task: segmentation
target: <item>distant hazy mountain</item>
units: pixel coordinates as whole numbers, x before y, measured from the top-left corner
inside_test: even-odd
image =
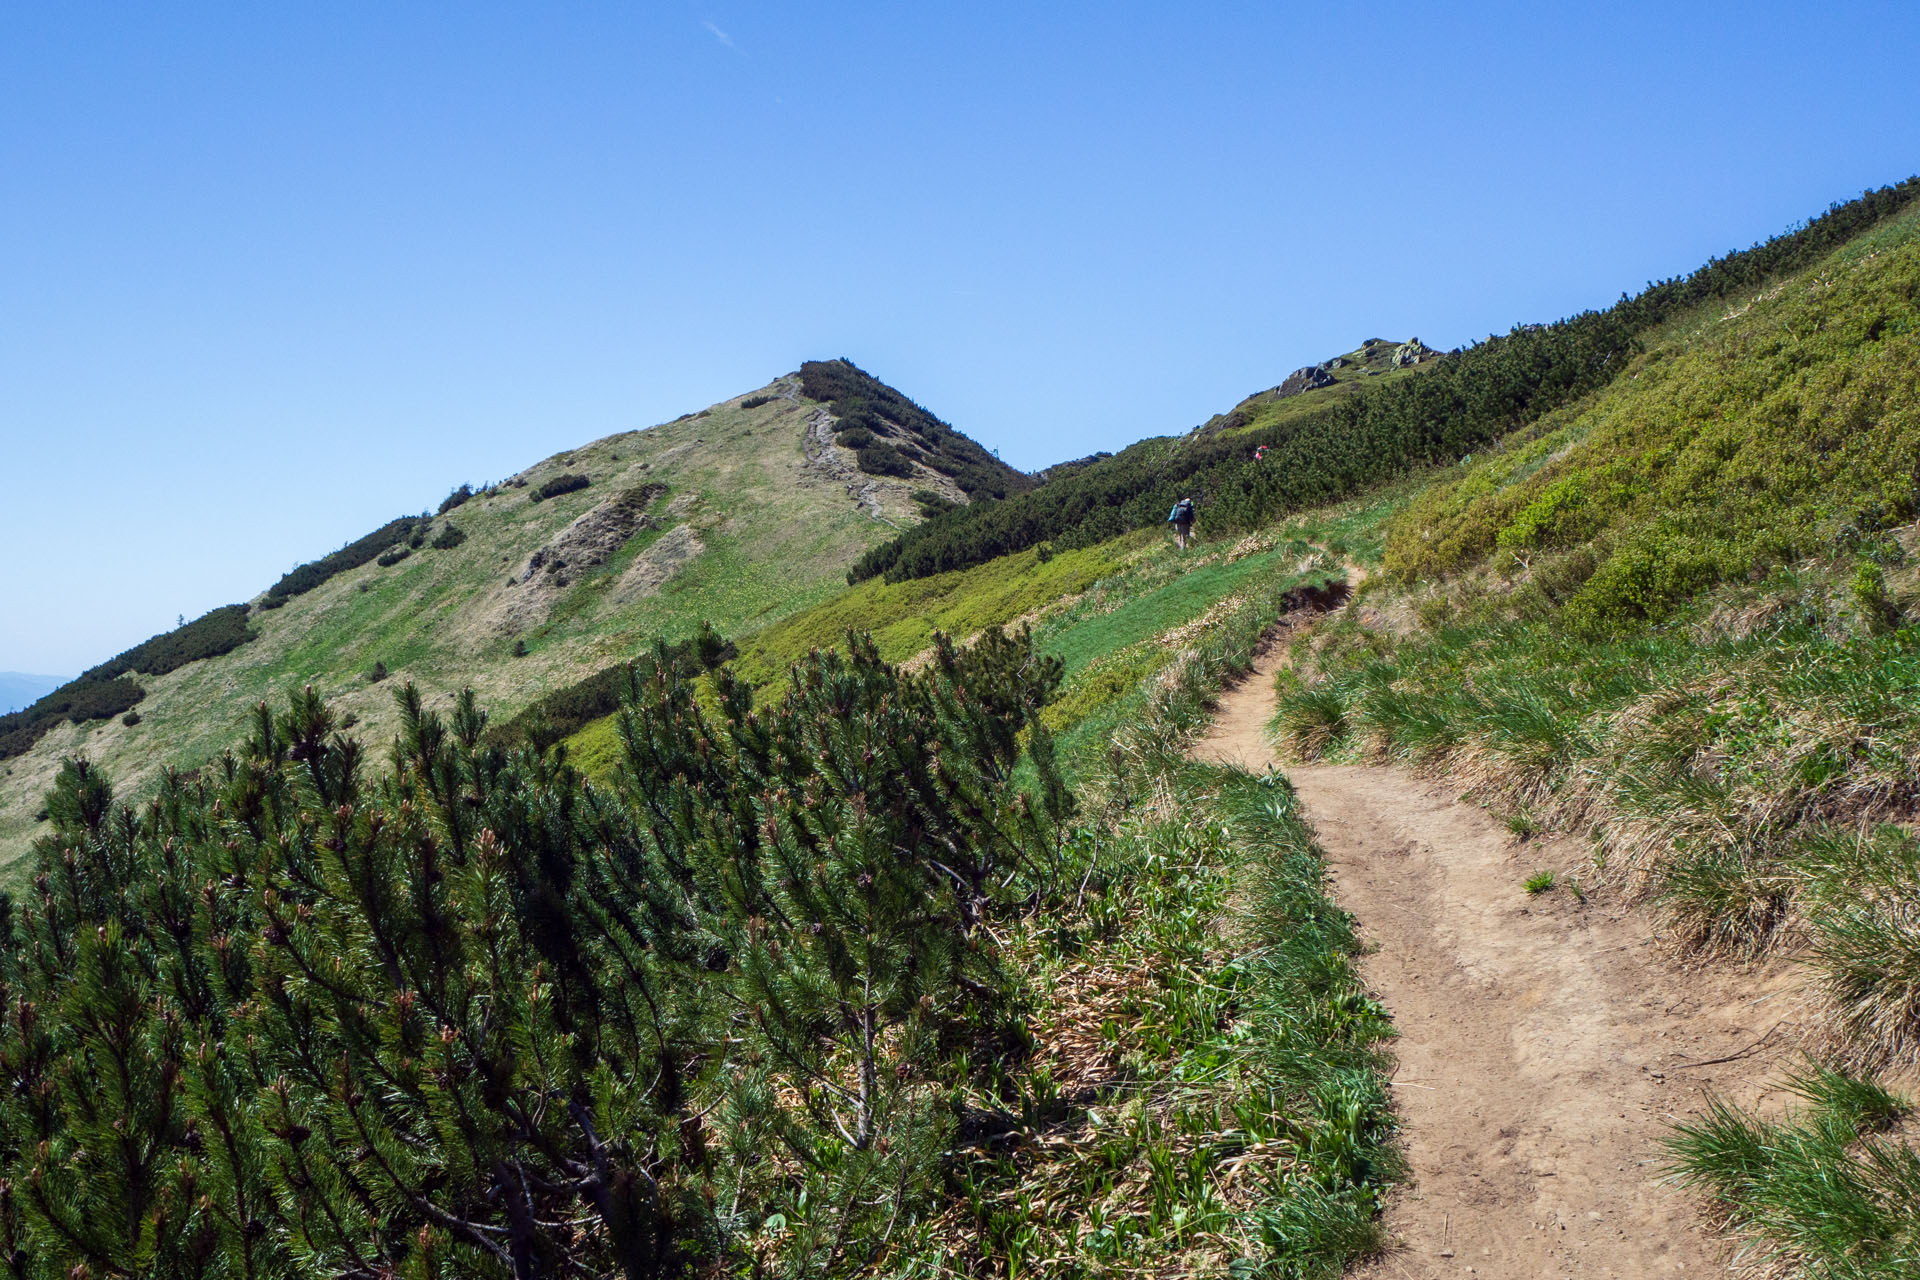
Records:
[[[0,672],[0,714],[5,714],[26,707],[44,695],[66,682],[69,677],[37,675],[13,672]]]

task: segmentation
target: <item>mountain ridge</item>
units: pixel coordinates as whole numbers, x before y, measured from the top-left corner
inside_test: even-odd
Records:
[[[0,720],[0,864],[17,858],[32,835],[40,797],[62,757],[82,750],[137,787],[151,780],[162,763],[188,767],[215,756],[232,738],[249,704],[311,682],[375,738],[394,722],[386,678],[411,678],[436,700],[473,685],[503,719],[540,697],[648,649],[655,640],[684,641],[708,618],[730,634],[746,635],[822,597],[863,549],[918,522],[930,501],[945,510],[971,501],[956,475],[985,495],[1027,484],[1024,477],[916,405],[928,426],[911,434],[891,424],[912,401],[846,362],[824,362],[858,374],[855,387],[912,452],[873,475],[829,405],[807,397],[800,372],[665,423],[606,436],[540,460],[488,488],[457,487],[437,509],[402,517],[296,568],[243,603],[223,607],[138,645]]]

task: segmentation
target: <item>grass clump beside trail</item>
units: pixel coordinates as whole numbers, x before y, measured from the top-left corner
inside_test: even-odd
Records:
[[[1893,1130],[1909,1113],[1911,1104],[1871,1081],[1812,1064],[1786,1084],[1807,1105],[1777,1121],[1758,1118],[1715,1098],[1703,1120],[1680,1125],[1669,1143],[1675,1181],[1713,1196],[1728,1224],[1753,1240],[1742,1253],[1751,1262],[1833,1280],[1902,1280],[1920,1273],[1920,1154]]]
[[[1593,835],[1606,876],[1658,901],[1670,943],[1687,953],[1749,958],[1787,945],[1812,965],[1834,1046],[1862,1064],[1920,1061],[1920,873],[1920,856],[1900,827],[1920,789],[1920,631],[1857,635],[1845,599],[1807,577],[1794,595],[1782,583],[1764,629],[1717,631],[1713,618],[1752,621],[1746,609],[1706,610],[1701,624],[1600,641],[1578,639],[1537,623],[1450,628],[1386,644],[1351,615],[1302,645],[1295,673],[1285,673],[1276,731],[1300,756],[1395,757],[1453,777],[1497,808],[1525,812],[1530,822]]]

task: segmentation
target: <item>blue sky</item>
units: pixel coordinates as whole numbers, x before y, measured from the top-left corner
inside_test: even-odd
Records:
[[[1024,468],[1187,428],[1299,366],[1380,335],[1451,347],[1518,322],[1557,318],[1779,231],[1829,203],[1920,170],[1913,68],[1920,63],[1920,5],[1530,5],[712,4],[663,3],[537,5],[0,5],[0,538],[12,579],[0,617],[0,669],[72,673],[206,608],[249,597],[286,570],[399,515],[598,435],[654,423],[761,384],[808,358],[846,354]]]

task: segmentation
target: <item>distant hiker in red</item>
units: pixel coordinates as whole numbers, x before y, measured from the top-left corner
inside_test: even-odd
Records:
[[[1169,513],[1168,522],[1173,525],[1180,550],[1187,549],[1196,514],[1194,501],[1190,497],[1180,499]]]

